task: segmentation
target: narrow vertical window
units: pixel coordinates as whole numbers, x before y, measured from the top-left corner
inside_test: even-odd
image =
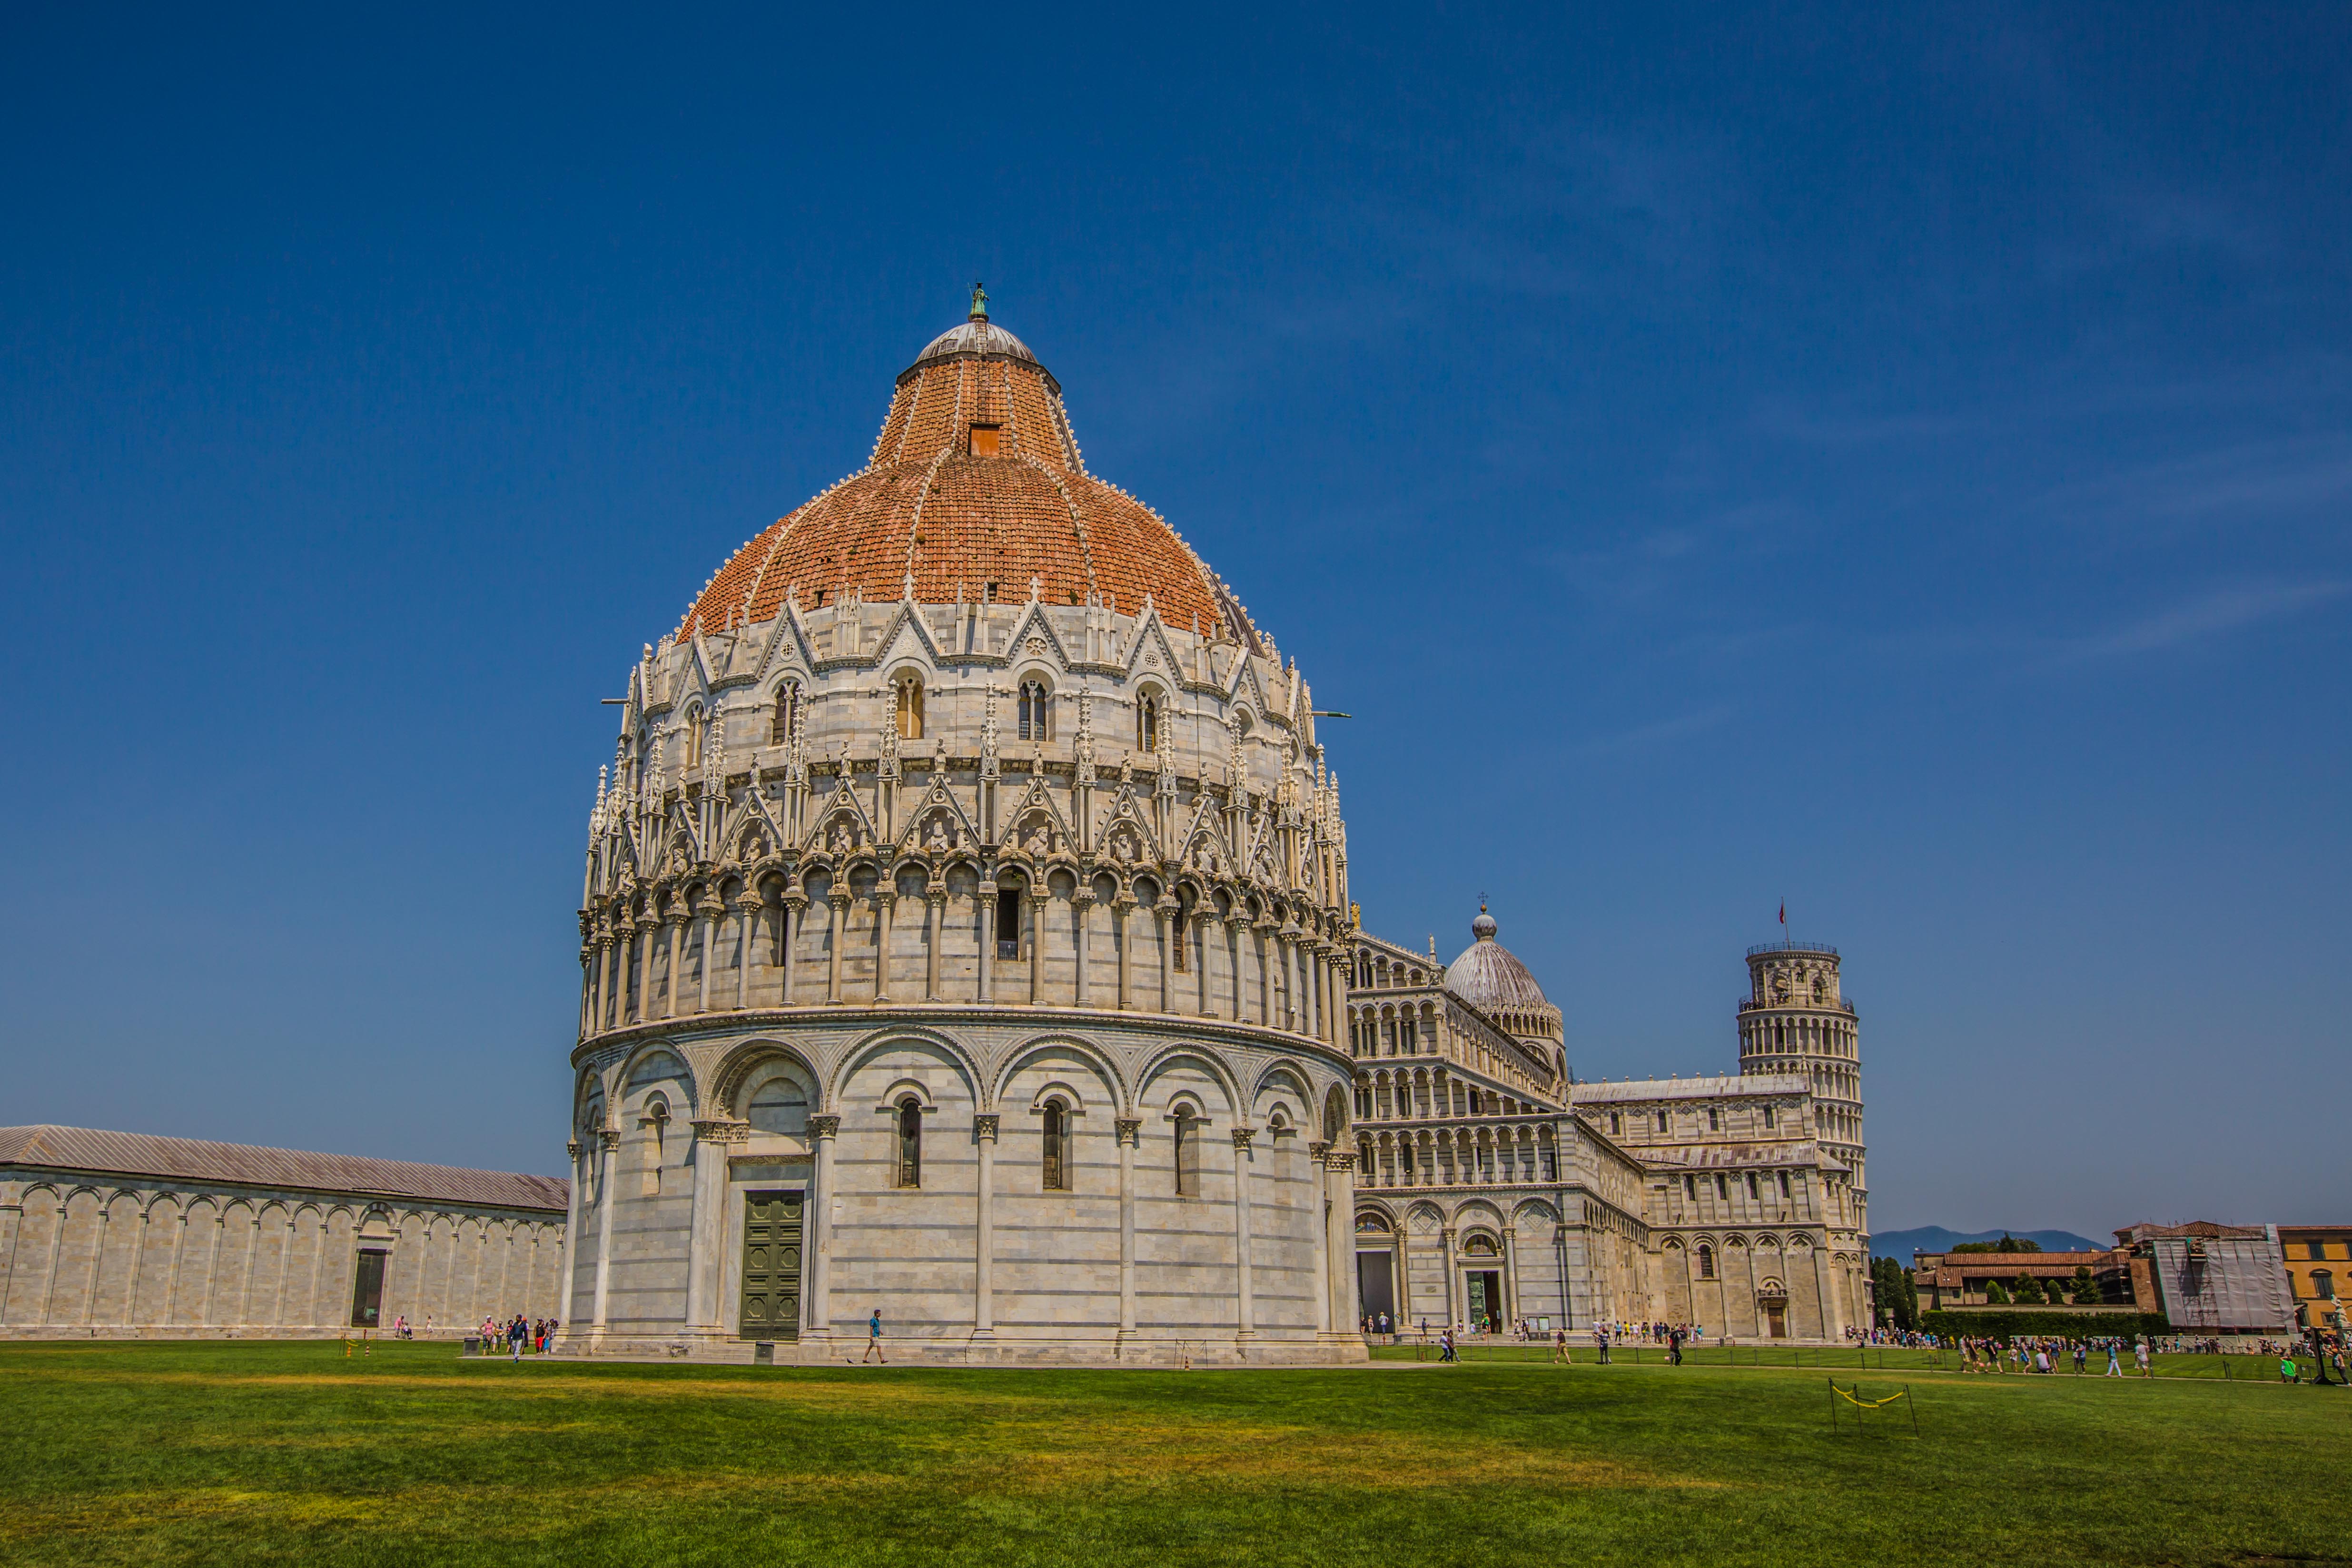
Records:
[[[1710,1108],[1707,1113],[1709,1132],[1720,1131],[1719,1111]]]
[[[793,739],[797,730],[799,689],[796,684],[787,683],[777,689],[772,716],[771,743],[779,745],[786,743]]]
[[[1200,1189],[1200,1122],[1187,1111],[1179,1110],[1174,1121],[1175,1189],[1179,1197],[1198,1197]]]
[[[1727,1176],[1718,1172],[1715,1177],[1716,1193],[1718,1199],[1727,1199],[1728,1195]]]
[[[897,1170],[896,1186],[902,1188],[915,1188],[919,1186],[921,1155],[921,1111],[919,1103],[910,1094],[899,1103],[897,1124]]]
[[[1755,1173],[1751,1172],[1746,1175],[1746,1184],[1748,1196],[1751,1200],[1759,1197],[1759,1190],[1758,1179]]]
[[[1661,1134],[1669,1132],[1669,1113],[1662,1110],[1656,1113],[1656,1129]]]
[[[666,1101],[656,1097],[650,1103],[642,1124],[646,1130],[643,1155],[641,1193],[646,1196],[657,1196],[661,1192],[666,1152],[666,1133],[670,1113]]]
[[[1048,1100],[1043,1109],[1043,1146],[1042,1186],[1047,1191],[1069,1190],[1066,1111],[1059,1100]]]
[[[1609,1118],[1610,1124],[1610,1131],[1612,1135],[1622,1135],[1622,1113],[1612,1112]]]
[[[1716,1277],[1715,1257],[1712,1247],[1703,1244],[1697,1249],[1699,1277],[1703,1279],[1712,1279]]]
[[[899,677],[896,685],[896,719],[898,736],[903,739],[921,739],[924,733],[923,686],[919,674],[909,673]]]
[[[1019,695],[1018,712],[1019,737],[1024,740],[1044,741],[1050,738],[1048,728],[1048,704],[1046,689],[1042,682],[1033,680],[1022,683]]]
[[[1779,1185],[1780,1197],[1785,1200],[1790,1197],[1790,1185],[1789,1174],[1784,1170],[1779,1174]]]
[[[1686,1200],[1695,1201],[1696,1196],[1695,1176],[1686,1173],[1684,1179]]]
[[[1773,1129],[1776,1124],[1774,1108],[1769,1104],[1762,1107],[1762,1125],[1769,1130]]]
[[[1137,713],[1138,749],[1147,753],[1155,752],[1158,747],[1160,716],[1158,697],[1154,695],[1148,693],[1139,697]]]

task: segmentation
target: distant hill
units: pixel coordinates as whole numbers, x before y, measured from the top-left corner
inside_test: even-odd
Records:
[[[1946,1251],[1958,1243],[1998,1240],[2005,1232],[2000,1229],[1964,1233],[1933,1226],[1874,1234],[1871,1239],[1874,1257],[1892,1258],[1907,1266],[1915,1250]],[[2006,1233],[2019,1239],[2035,1240],[2045,1251],[2084,1251],[2109,1249],[2114,1242],[2095,1240],[2064,1230],[2011,1230]]]

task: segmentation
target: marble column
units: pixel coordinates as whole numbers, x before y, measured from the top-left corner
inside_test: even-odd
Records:
[[[1464,1310],[1456,1299],[1461,1287],[1455,1246],[1456,1232],[1454,1227],[1446,1226],[1440,1230],[1442,1264],[1445,1291],[1445,1311],[1447,1326],[1451,1326],[1464,1321]]]
[[[828,1341],[833,1332],[829,1276],[833,1208],[835,1199],[835,1142],[840,1118],[835,1114],[818,1114],[807,1118],[808,1132],[814,1143],[814,1191],[809,1207],[809,1232],[807,1241],[807,1338]]]
[[[242,1276],[236,1323],[240,1325],[252,1324],[251,1303],[254,1272],[257,1259],[257,1248],[261,1225],[258,1211],[250,1215],[247,1231],[247,1243]],[[100,1218],[102,1226],[105,1212],[101,1209]],[[102,1257],[102,1229],[100,1253]],[[97,1263],[93,1261],[93,1278]]]
[[[1244,975],[1244,958],[1249,929],[1246,920],[1237,914],[1225,926],[1223,956],[1226,958],[1232,1003],[1232,1017],[1236,1023],[1244,1021],[1247,1014]]]
[[[1315,1214],[1315,1333],[1327,1336],[1331,1331],[1331,1145],[1327,1143],[1307,1144],[1307,1158],[1315,1162],[1315,1201],[1323,1206]]]
[[[1136,1328],[1135,1172],[1135,1162],[1142,1120],[1123,1117],[1114,1120],[1119,1163],[1120,1249],[1119,1254],[1119,1327],[1122,1337],[1133,1334]]]
[[[698,914],[698,923],[701,940],[697,1012],[706,1014],[710,1011],[710,994],[712,972],[715,967],[718,920],[716,900],[706,900]]]
[[[739,1010],[749,1009],[751,997],[750,979],[753,966],[759,918],[763,904],[757,894],[747,888],[739,899],[738,907],[739,939],[738,951],[738,983],[735,1007]]]
[[[999,891],[992,877],[984,874],[974,894],[979,904],[980,951],[977,970],[977,1000],[984,1004],[992,1000],[992,977],[997,939],[995,922]]]
[[[713,1119],[694,1121],[694,1179],[689,1232],[687,1324],[688,1331],[716,1331],[719,1318],[719,1267],[724,1249],[723,1227],[730,1150],[748,1141],[749,1124]]]
[[[1236,1127],[1231,1133],[1234,1161],[1234,1202],[1235,1223],[1238,1338],[1248,1340],[1255,1337],[1251,1225],[1251,1188],[1254,1128]]]
[[[1520,1292],[1516,1276],[1518,1261],[1515,1239],[1515,1228],[1507,1225],[1501,1230],[1501,1267],[1499,1270],[1504,1295],[1502,1309],[1506,1329],[1516,1327]]]
[[[897,892],[893,886],[886,890],[878,886],[873,897],[876,912],[877,935],[876,955],[877,970],[873,1000],[877,1006],[890,1002],[891,948]]]
[[[1197,980],[1198,1000],[1197,1013],[1202,1018],[1216,1018],[1216,1013],[1212,959],[1219,942],[1215,934],[1218,923],[1213,914],[1202,913],[1196,921],[1199,956]]]
[[[941,945],[944,924],[945,890],[942,884],[926,893],[925,1000],[936,1002],[944,999],[941,995]]]
[[[1180,928],[1175,923],[1176,907],[1172,901],[1164,900],[1154,907],[1154,931],[1160,951],[1160,1012],[1174,1013],[1173,979],[1173,946]]]
[[[677,1015],[687,946],[684,932],[689,917],[680,901],[673,905],[667,917],[654,931],[666,931],[667,971],[661,1017],[674,1019]],[[650,991],[651,971],[649,957],[646,971],[647,994],[645,1013],[647,1018],[653,1017]],[[653,937],[650,933],[647,939],[649,951]]]
[[[1028,913],[1029,953],[1028,1002],[1034,1006],[1044,1001],[1042,991],[1043,967],[1046,933],[1044,913],[1045,899],[1041,893],[1032,892],[1025,901]]]
[[[178,1233],[174,1239],[173,1255],[167,1277],[166,1296],[163,1311],[162,1322],[166,1326],[172,1325],[176,1315],[176,1292],[188,1236],[187,1228],[186,1196],[182,1194],[177,1215]]]
[[[1130,957],[1131,928],[1129,917],[1135,902],[1122,892],[1112,903],[1113,928],[1117,964],[1118,1008],[1122,1010],[1132,1009]]]
[[[1075,938],[1075,1004],[1081,1009],[1089,1006],[1088,974],[1088,950],[1090,943],[1091,910],[1096,901],[1095,895],[1087,886],[1081,885],[1075,891],[1073,899]]]
[[[807,903],[806,895],[796,888],[784,894],[778,917],[779,974],[779,1007],[793,1006],[796,945],[803,936],[802,920]]]
[[[612,1189],[614,1154],[621,1139],[618,1131],[602,1128],[598,1135],[598,1176],[596,1186],[599,1208],[597,1253],[593,1305],[593,1327],[601,1333],[607,1320],[613,1220],[615,1205]]]
[[[829,920],[829,945],[826,1001],[830,1005],[840,1005],[844,999],[841,994],[842,960],[845,929],[845,913],[850,897],[846,891],[836,890],[828,894]]]
[[[637,924],[632,933],[633,967],[635,971],[635,1000],[634,1013],[636,1021],[647,1021],[653,1018],[650,987],[654,936],[658,926],[649,915],[647,920]]]
[[[978,1159],[978,1184],[976,1215],[974,1338],[993,1338],[992,1273],[993,1231],[993,1172],[999,1118],[994,1113],[975,1115],[974,1133]]]
[[[573,1323],[574,1267],[580,1220],[580,1199],[583,1186],[584,1166],[581,1143],[575,1138],[566,1144],[571,1169],[564,1229],[561,1255],[557,1315],[562,1329],[570,1330]]]

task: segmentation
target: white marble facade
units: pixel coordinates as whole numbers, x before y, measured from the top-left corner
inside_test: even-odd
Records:
[[[454,1335],[478,1327],[485,1316],[555,1316],[562,1269],[564,1184],[553,1178],[68,1127],[0,1127],[0,1338],[293,1338],[387,1332],[400,1319],[420,1334]]]
[[[1871,1320],[1856,1015],[1839,989],[1839,955],[1826,945],[1776,943],[1750,951],[1750,993],[1737,1005],[1742,1070],[1735,1075],[1578,1082],[1566,1063],[1560,1016],[1481,911],[1470,946],[1450,965],[1359,932],[1348,1004],[1355,1117],[1359,1312],[1405,1325],[1591,1330],[1595,1322],[1696,1325],[1712,1338],[1834,1343]]]
[[[1336,783],[1321,764],[1307,685],[1247,623],[1170,626],[1152,605],[1051,604],[1022,602],[784,604],[774,620],[663,642],[631,671],[618,755],[591,821],[574,1107],[572,1250],[564,1350],[733,1356],[760,1343],[783,1360],[826,1355],[878,1309],[901,1352],[975,1359],[1325,1361],[1360,1358],[1349,1235],[1346,852]],[[763,1253],[772,1202],[784,1201],[794,1288],[779,1295]],[[920,1127],[919,1169],[899,1168],[900,1124],[910,1109]],[[1047,1176],[1047,1109],[1064,1128]]]

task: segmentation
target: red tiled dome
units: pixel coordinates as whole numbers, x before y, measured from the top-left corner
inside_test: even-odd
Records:
[[[1135,614],[1147,592],[1171,624],[1224,622],[1236,636],[1252,636],[1242,606],[1167,524],[1139,502],[1087,473],[1055,381],[1016,338],[978,317],[936,339],[901,376],[867,467],[777,521],[735,555],[699,596],[679,626],[679,635],[772,620],[791,592],[807,608],[855,588],[868,601],[897,601],[911,570],[917,601],[1025,601],[1034,576],[1046,602],[1068,604],[1099,592],[1119,612]]]

